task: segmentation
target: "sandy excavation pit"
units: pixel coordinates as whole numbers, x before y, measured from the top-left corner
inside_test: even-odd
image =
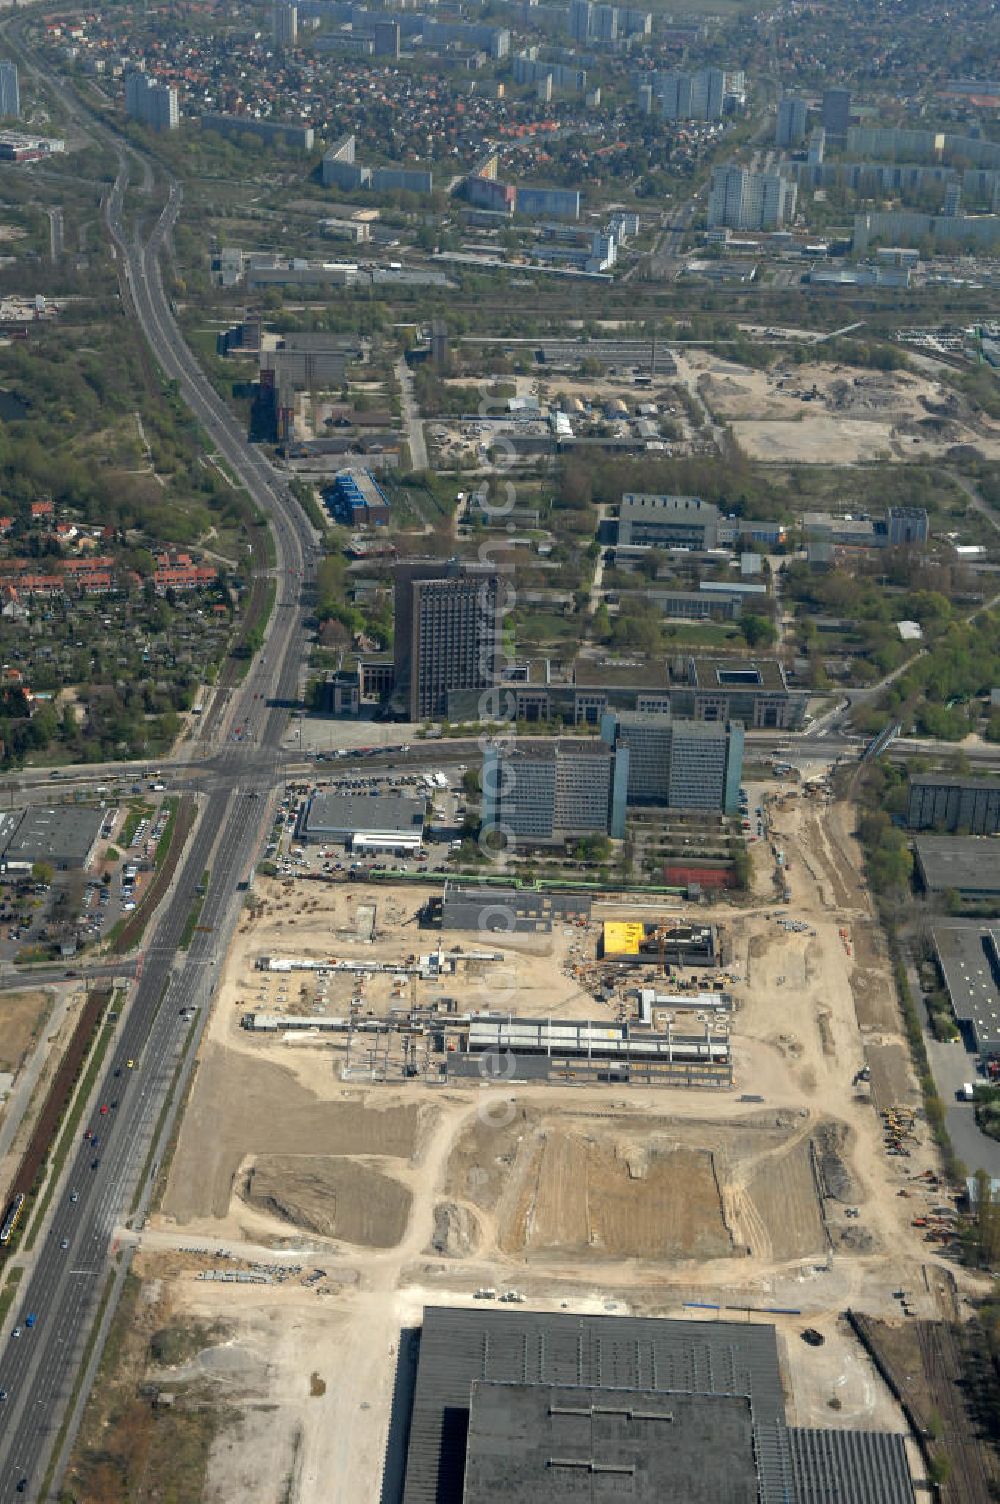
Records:
[[[536,1259],[567,1253],[610,1259],[708,1259],[753,1254],[781,1260],[821,1256],[829,1247],[813,1163],[819,1150],[832,1172],[844,1146],[839,1135],[795,1114],[765,1114],[737,1125],[618,1114],[552,1113],[527,1107],[503,1130],[477,1121],[460,1136],[449,1163],[445,1189],[451,1200],[437,1210],[440,1225],[454,1231],[463,1212],[467,1219],[456,1241],[463,1243],[474,1225],[480,1254],[491,1243],[498,1254]],[[828,1194],[854,1187],[845,1165],[837,1187],[826,1186]]]
[[[968,404],[947,386],[915,371],[879,372],[845,364],[816,361],[798,365],[779,360],[768,370],[753,370],[706,351],[685,351],[678,362],[716,419],[730,423],[734,440],[749,458],[765,462],[828,464],[832,453],[840,463],[919,460],[942,455],[953,445],[972,442],[987,458],[1000,453],[1000,428],[988,419],[974,418]]]

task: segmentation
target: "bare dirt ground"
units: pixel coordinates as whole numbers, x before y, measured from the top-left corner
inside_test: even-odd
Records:
[[[20,1068],[27,1050],[36,1042],[51,1004],[50,995],[40,990],[0,994],[0,1071],[14,1073]]]
[[[227,1217],[239,1168],[250,1157],[300,1154],[312,1162],[324,1156],[362,1156],[408,1160],[417,1150],[421,1121],[434,1112],[428,1105],[393,1103],[384,1095],[368,1098],[333,1088],[324,1099],[299,1082],[291,1066],[273,1064],[263,1058],[241,1060],[234,1074],[234,1062],[217,1044],[209,1043],[201,1056],[195,1093],[184,1120],[162,1210],[182,1224],[196,1221],[200,1217]]]
[[[31,1023],[27,1006],[20,1011],[20,1048],[16,1056],[14,1048],[8,1051],[10,1059],[18,1062],[11,1094],[0,1109],[0,1123],[6,1151],[0,1154],[0,1186],[8,1186],[17,1170],[74,1030],[86,995],[80,986],[64,989],[65,1006],[36,990],[27,995],[41,1001],[30,1006]],[[4,1019],[5,996],[0,999],[0,1019]],[[32,1051],[28,1030],[33,1032],[35,1044]]]
[[[608,1258],[707,1258],[729,1255],[733,1240],[725,1225],[712,1151],[684,1144],[684,1128],[675,1136],[664,1119],[617,1116],[606,1123],[592,1113],[576,1114],[571,1105],[555,1114],[524,1108],[504,1130],[477,1119],[468,1125],[449,1162],[445,1193],[456,1202],[471,1201],[480,1229],[478,1256],[496,1253],[527,1257],[569,1252]]]
[[[404,1186],[377,1167],[379,1163],[360,1163],[349,1158],[312,1155],[265,1155],[258,1155],[253,1164],[237,1182],[238,1195],[250,1205],[306,1231],[356,1244],[378,1247],[392,1246],[401,1240],[409,1218],[410,1195]]]
[[[138,1237],[145,1276],[168,1281],[178,1320],[232,1323],[239,1357],[214,1384],[247,1414],[215,1438],[204,1498],[240,1501],[267,1454],[279,1457],[291,1500],[377,1501],[400,1328],[417,1322],[424,1302],[471,1303],[477,1287],[516,1288],[537,1308],[683,1315],[685,1301],[710,1300],[777,1323],[787,1355],[791,1412],[802,1424],[904,1426],[890,1396],[839,1315],[847,1307],[898,1320],[892,1291],[904,1283],[917,1316],[952,1315],[951,1267],[912,1219],[943,1195],[917,1178],[936,1164],[928,1132],[918,1119],[907,1157],[887,1158],[878,1109],[917,1102],[885,956],[865,889],[849,806],[811,801],[787,788],[771,806],[772,841],[754,847],[754,894],[748,907],[703,911],[723,926],[728,971],[738,975],[732,1029],[736,1079],[734,1091],[577,1086],[400,1083],[378,1086],[341,1080],[342,1048],[251,1035],[238,1025],[243,1010],[339,1012],[353,983],[275,975],[252,969],[258,954],[373,954],[357,937],[357,904],[377,900],[375,951],[381,956],[421,952],[432,943],[413,921],[413,894],[338,888],[309,897],[265,883],[261,918],[243,924],[227,959],[162,1206]],[[503,963],[417,986],[420,1003],[444,993],[473,1008],[494,1004],[501,974],[522,1012],[607,1017],[574,970],[596,951],[598,923],[504,945]],[[324,1273],[264,1286],[195,1280],[196,1270],[217,1267],[224,1256],[247,1266],[289,1260]],[[784,851],[791,903],[774,903],[774,850]],[[393,1002],[388,982],[364,998],[377,1011]],[[801,1343],[804,1323],[828,1337],[822,1350]],[[767,1314],[775,1305],[802,1311],[797,1318]]]
[[[716,419],[730,423],[736,441],[749,458],[769,462],[828,463],[832,453],[842,465],[877,460],[911,461],[939,457],[955,444],[973,444],[986,458],[1000,457],[1000,425],[973,417],[952,389],[914,372],[877,372],[839,364],[776,365],[765,371],[755,371],[699,349],[678,354],[678,365],[697,385],[700,395]]]
[[[264,882],[259,883],[263,907],[258,919],[242,924],[229,957],[220,995],[220,1008],[229,1023],[233,1009],[303,1015],[345,1013],[358,985],[349,974],[330,974],[323,979],[304,973],[275,973],[255,970],[257,957],[293,955],[312,960],[339,958],[396,961],[437,948],[438,934],[419,929],[417,914],[426,894],[413,888],[380,885],[374,893],[355,884],[323,885]],[[606,1012],[567,970],[569,961],[593,956],[598,923],[588,928],[549,935],[504,936],[502,945],[491,936],[483,939],[453,936],[454,948],[503,952],[504,964],[463,963],[460,975],[409,985],[386,975],[367,979],[363,984],[366,1007],[375,1012],[409,1007],[412,1001],[427,1006],[461,988],[463,1007],[490,1008],[502,989],[516,994],[519,1013],[606,1017]],[[374,945],[358,940],[358,908],[374,904],[376,913]],[[226,1042],[231,1047],[240,1046],[239,1031],[226,1028]],[[453,948],[451,939],[444,937],[444,950]]]

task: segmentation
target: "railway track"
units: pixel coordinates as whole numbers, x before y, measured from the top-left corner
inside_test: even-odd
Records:
[[[919,1322],[916,1329],[920,1352],[928,1389],[942,1424],[942,1444],[951,1465],[951,1471],[943,1487],[942,1496],[946,1504],[990,1504],[996,1497],[994,1486],[997,1470],[988,1468],[986,1446],[972,1431],[972,1420],[964,1391],[968,1385],[968,1361],[963,1353],[954,1325],[941,1322]]]
[[[26,1222],[35,1208],[30,1197],[40,1183],[43,1168],[58,1137],[78,1079],[103,1016],[111,998],[111,989],[101,988],[90,991],[60,1063],[52,1080],[17,1169],[6,1193],[8,1200],[21,1194],[26,1198],[22,1221]]]

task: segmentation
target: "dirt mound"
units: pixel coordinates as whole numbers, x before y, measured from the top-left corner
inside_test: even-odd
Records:
[[[466,1205],[450,1202],[441,1202],[436,1205],[434,1212],[434,1228],[431,1240],[431,1250],[443,1256],[457,1258],[466,1257],[476,1253],[479,1247],[481,1236],[481,1228],[474,1211]]]
[[[879,1246],[876,1238],[869,1230],[855,1225],[850,1227],[838,1227],[832,1231],[832,1240],[836,1248],[845,1251],[861,1254],[873,1253]]]
[[[859,1197],[852,1174],[844,1156],[850,1132],[844,1124],[829,1122],[819,1126],[813,1136],[812,1142],[821,1190],[826,1197],[852,1205],[858,1201]]]
[[[408,1158],[417,1151],[430,1110],[414,1105],[383,1105],[377,1094],[363,1100],[325,1100],[300,1084],[291,1069],[266,1059],[244,1056],[209,1042],[198,1063],[197,1088],[183,1122],[162,1210],[181,1223],[200,1216],[224,1217],[228,1211],[232,1189],[240,1164],[250,1158],[264,1164],[268,1155],[295,1154],[306,1144],[318,1155],[366,1155]]]
[[[332,1156],[264,1155],[245,1171],[238,1186],[238,1194],[248,1205],[313,1233],[361,1245],[385,1248],[398,1244],[405,1230],[411,1205],[411,1193],[397,1181],[362,1163]]]

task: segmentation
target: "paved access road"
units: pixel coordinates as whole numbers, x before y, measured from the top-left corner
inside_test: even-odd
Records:
[[[111,136],[121,168],[104,207],[128,310],[139,322],[158,362],[202,426],[212,447],[273,523],[279,589],[265,644],[241,686],[231,692],[225,718],[244,727],[243,739],[216,751],[200,802],[200,818],[147,948],[142,975],[119,1025],[88,1125],[99,1137],[97,1146],[82,1142],[37,1248],[33,1271],[21,1287],[13,1319],[22,1331],[0,1342],[0,1502],[38,1499],[112,1267],[111,1231],[143,1196],[154,1140],[166,1106],[161,1138],[170,1130],[169,1102],[181,1058],[189,1066],[201,1027],[192,1031],[181,1011],[194,1007],[202,1024],[214,986],[216,962],[224,953],[242,901],[238,886],[253,866],[269,821],[288,704],[295,700],[306,638],[304,600],[314,556],[315,538],[309,522],[269,463],[248,445],[234,420],[209,384],[180,334],[163,289],[159,255],[181,208],[180,186],[170,181],[167,203],[147,240],[127,238],[122,216],[130,159],[139,160],[148,183],[149,163]],[[194,942],[184,955],[177,944],[206,869],[211,876]],[[88,131],[106,133],[65,90],[61,92]],[[29,1312],[37,1317],[30,1330],[23,1322]]]

